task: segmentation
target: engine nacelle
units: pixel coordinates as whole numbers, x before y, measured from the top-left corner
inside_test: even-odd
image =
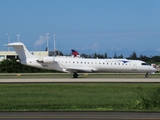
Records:
[[[43,57],[45,58],[41,58],[37,60],[37,62],[44,63],[53,63],[54,61],[54,57]]]

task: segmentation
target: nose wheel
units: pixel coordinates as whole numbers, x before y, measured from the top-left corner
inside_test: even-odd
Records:
[[[145,76],[145,78],[148,78],[148,73],[146,73]]]
[[[73,75],[74,78],[77,78],[78,76],[77,72],[76,74],[75,72]]]

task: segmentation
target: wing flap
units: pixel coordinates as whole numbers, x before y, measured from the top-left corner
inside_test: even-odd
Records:
[[[88,68],[82,68],[72,67],[68,67],[67,66],[66,71],[71,72],[92,72],[96,71],[96,69]]]

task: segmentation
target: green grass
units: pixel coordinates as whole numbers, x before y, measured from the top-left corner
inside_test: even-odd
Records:
[[[141,87],[143,88],[143,92],[149,93],[159,87],[159,84],[153,83],[152,84],[138,83],[134,84],[134,83],[130,84],[120,83],[85,83],[66,83],[68,84],[60,83],[53,83],[47,84],[49,83],[45,84],[0,84],[0,111],[42,111],[69,110],[109,110],[113,111],[114,110],[125,111],[140,110],[144,110],[144,108],[139,105],[140,99],[137,93],[138,88]],[[149,110],[160,110],[160,108],[153,108]]]

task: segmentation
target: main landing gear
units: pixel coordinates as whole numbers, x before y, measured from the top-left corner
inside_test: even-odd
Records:
[[[78,73],[74,72],[76,73],[73,73],[73,77],[76,78],[78,77]]]
[[[145,78],[148,78],[148,73],[146,73],[145,76]]]

